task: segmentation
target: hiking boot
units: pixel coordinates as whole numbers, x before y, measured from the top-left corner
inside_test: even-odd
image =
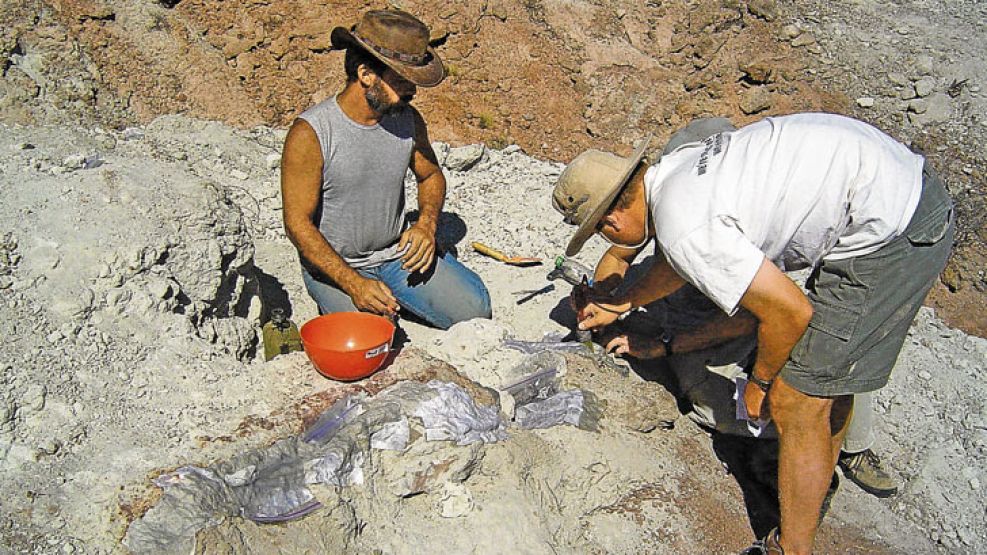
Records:
[[[752,546],[743,550],[739,555],[784,555],[784,551],[779,542],[779,528],[774,528],[762,539],[755,541]]]
[[[868,449],[861,452],[849,454],[840,454],[838,465],[842,470],[844,475],[865,491],[877,497],[883,498],[888,497],[897,493],[898,487],[893,477],[883,468],[880,458],[872,451]]]

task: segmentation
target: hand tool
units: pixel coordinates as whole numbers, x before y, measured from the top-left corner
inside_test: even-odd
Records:
[[[541,259],[529,257],[520,257],[516,256],[510,257],[498,250],[479,242],[472,242],[473,249],[480,253],[493,258],[504,263],[517,266],[527,266],[541,264]]]

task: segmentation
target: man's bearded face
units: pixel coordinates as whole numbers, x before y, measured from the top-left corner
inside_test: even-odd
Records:
[[[368,104],[373,111],[383,116],[396,113],[406,108],[414,97],[414,86],[409,84],[399,77],[397,78],[402,86],[407,84],[407,87],[398,87],[408,89],[404,94],[399,95],[394,86],[386,83],[384,76],[378,76],[374,83],[366,90],[365,95]]]

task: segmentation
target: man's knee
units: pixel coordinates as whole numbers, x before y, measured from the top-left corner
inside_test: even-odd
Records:
[[[812,396],[804,393],[787,384],[780,376],[775,382],[768,395],[768,400],[771,416],[776,422],[780,430],[800,427],[804,423],[828,419],[834,402],[834,398]]]
[[[454,323],[477,318],[491,319],[492,315],[492,308],[490,296],[485,286],[481,286],[473,290],[470,295],[466,295],[451,301],[455,306],[453,312]]]

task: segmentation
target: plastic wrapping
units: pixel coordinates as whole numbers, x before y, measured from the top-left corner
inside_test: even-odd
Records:
[[[451,440],[460,445],[506,439],[507,435],[496,408],[478,406],[464,389],[452,383],[433,381],[427,384],[405,381],[386,389],[373,398],[344,397],[323,413],[315,423],[301,435],[281,440],[265,448],[246,452],[207,468],[184,467],[154,479],[154,483],[165,490],[162,499],[129,527],[123,544],[133,553],[188,553],[193,551],[195,534],[201,529],[218,524],[224,518],[237,515],[261,523],[274,523],[297,519],[322,507],[307,486],[314,484],[329,484],[341,487],[361,484],[364,479],[364,463],[370,455],[368,448],[402,450],[407,446],[410,434],[408,416],[419,417],[426,428],[426,440]]]
[[[484,407],[476,405],[468,393],[456,384],[436,381],[431,381],[426,385],[439,393],[436,398],[423,402],[413,414],[421,419],[426,429],[426,440],[452,440],[461,445],[482,441],[489,443],[506,439],[507,435],[501,422],[496,407]]]
[[[565,370],[565,359],[555,352],[540,352],[526,357],[512,370],[516,374],[522,374],[523,378],[503,387],[502,391],[514,398],[514,422],[522,429],[546,428],[563,424],[569,424],[588,431],[597,431],[600,416],[599,405],[595,396],[591,393],[580,389],[562,390],[560,378]]]
[[[600,412],[595,397],[591,393],[578,389],[559,392],[543,400],[535,400],[529,403],[517,406],[515,412],[515,422],[523,429],[547,428],[562,424],[569,424],[587,431],[597,431],[599,427]]]

